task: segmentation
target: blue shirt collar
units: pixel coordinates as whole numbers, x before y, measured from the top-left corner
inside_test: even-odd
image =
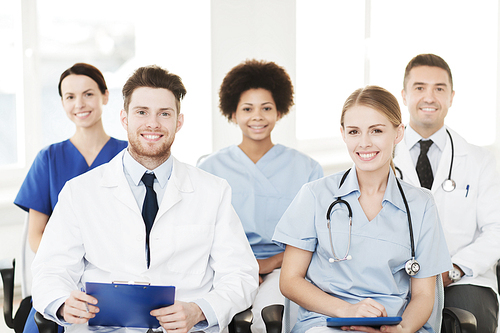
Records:
[[[403,199],[396,182],[397,181],[394,173],[391,167],[389,175],[387,186],[382,203],[383,206],[385,202],[390,202],[394,206],[403,211],[406,212],[406,210]],[[356,191],[356,196],[359,197],[360,195],[359,184],[357,179],[357,175],[355,166],[353,166],[350,171],[343,184],[340,188],[338,192],[340,197],[346,196]],[[339,182],[340,185],[340,179]]]
[[[132,157],[127,149],[124,154],[123,159],[123,164],[126,171],[130,176],[136,186],[138,186],[141,181],[142,177],[146,171],[154,173],[159,184],[163,188],[165,187],[171,175],[173,163],[172,155],[170,155],[168,159],[154,170],[149,170],[142,165],[138,162]]]

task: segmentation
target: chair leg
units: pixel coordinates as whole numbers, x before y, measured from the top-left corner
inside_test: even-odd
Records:
[[[262,309],[261,313],[263,320],[265,324],[267,333],[282,333],[282,322],[283,318],[284,306],[279,304],[274,305],[270,305]]]

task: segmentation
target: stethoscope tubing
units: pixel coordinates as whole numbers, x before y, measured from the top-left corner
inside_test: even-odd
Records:
[[[451,178],[453,165],[454,161],[454,144],[453,139],[450,132],[449,132],[447,128],[446,131],[450,139],[451,147],[451,158],[449,171],[448,180],[452,180]]]
[[[407,218],[409,226],[410,239],[411,247],[411,256],[413,260],[415,257],[415,252],[414,237],[413,232],[412,221],[409,206],[405,195],[399,180],[396,177],[396,182],[398,186],[400,192],[406,209],[407,214]]]
[[[329,206],[326,217],[327,221],[327,228],[328,226],[330,244],[333,257],[328,260],[332,263],[351,259],[352,258],[349,254],[351,242],[352,226],[352,210],[349,203],[338,196]],[[349,234],[347,250],[343,258],[336,257],[333,247],[333,242],[331,228],[331,221],[330,217],[332,209],[337,204],[343,204],[348,208],[349,226]],[[396,178],[396,182],[404,203],[406,210],[408,224],[410,237],[411,253],[411,258],[405,265],[405,269],[410,276],[417,274],[421,267],[415,259],[415,247],[413,230],[410,209],[399,179]],[[349,169],[344,174],[339,185],[339,189],[340,189],[351,169]],[[412,269],[416,265],[417,269]]]
[[[448,129],[446,129],[446,131],[450,139],[451,149],[451,157],[449,171],[448,177],[444,182],[443,180],[443,184],[445,184],[445,182],[451,182],[452,184],[456,183],[451,178],[454,161],[454,144],[452,136]],[[399,175],[399,179],[403,180],[403,173],[401,169],[395,165],[395,169]],[[452,188],[449,190],[445,189],[444,185],[443,188],[446,192],[450,192],[454,190],[456,185],[452,185]]]

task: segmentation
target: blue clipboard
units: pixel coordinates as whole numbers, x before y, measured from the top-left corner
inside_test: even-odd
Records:
[[[175,298],[175,287],[171,286],[156,286],[132,284],[106,283],[100,283],[86,282],[86,293],[94,297],[98,300],[97,306],[100,311],[88,322],[90,326],[106,326],[129,327],[152,328],[158,328],[160,325],[157,319],[150,315],[150,311],[174,304]]]
[[[327,318],[327,326],[330,327],[355,326],[364,326],[379,327],[383,325],[397,325],[402,321],[402,317],[398,316],[399,317],[343,317],[345,318],[331,317]]]

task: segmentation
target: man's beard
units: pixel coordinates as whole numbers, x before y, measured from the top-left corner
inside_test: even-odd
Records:
[[[129,146],[129,150],[134,158],[138,159],[159,160],[167,160],[170,155],[171,147],[175,137],[176,136],[168,137],[168,140],[164,140],[168,136],[164,134],[163,141],[164,142],[160,145],[157,143],[151,143],[150,147],[149,144],[141,141],[140,138],[140,134],[135,136],[135,133],[129,133],[128,136]]]

